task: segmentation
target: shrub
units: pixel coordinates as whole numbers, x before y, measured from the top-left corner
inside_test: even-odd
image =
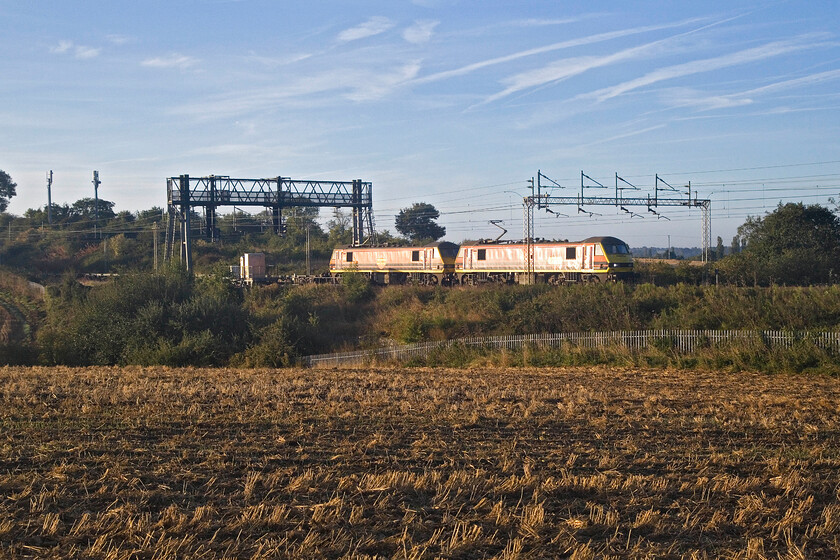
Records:
[[[56,290],[50,290],[48,323],[39,335],[44,361],[49,364],[88,365],[105,365],[134,363],[176,365],[222,365],[234,353],[243,349],[250,337],[249,316],[234,295],[205,281],[197,283],[186,273],[177,271],[161,274],[124,275],[106,285],[83,291],[67,280]]]
[[[354,270],[350,270],[342,275],[341,282],[345,295],[346,299],[349,303],[360,303],[368,300],[372,297],[373,293],[370,281],[365,275]]]

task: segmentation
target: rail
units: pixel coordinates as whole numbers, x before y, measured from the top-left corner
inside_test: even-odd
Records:
[[[328,354],[306,356],[301,358],[301,365],[305,367],[351,365],[363,365],[379,361],[393,361],[400,362],[415,358],[425,357],[434,352],[460,346],[465,348],[474,347],[489,349],[520,349],[526,346],[542,348],[556,348],[566,344],[586,348],[619,348],[639,350],[651,347],[669,350],[687,355],[698,349],[732,342],[759,344],[769,348],[789,348],[802,343],[810,344],[827,351],[840,353],[840,332],[822,332],[767,330],[763,331],[739,330],[641,330],[633,331],[588,332],[476,337],[427,342]]]

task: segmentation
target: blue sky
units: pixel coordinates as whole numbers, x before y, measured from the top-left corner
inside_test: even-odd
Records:
[[[393,230],[393,215],[416,201],[435,204],[450,241],[497,236],[490,219],[502,219],[510,237],[522,237],[521,198],[538,169],[564,187],[550,193],[568,197],[580,193],[580,171],[612,188],[616,174],[649,193],[657,173],[676,188],[691,182],[693,191],[712,199],[712,234],[728,243],[747,215],[762,215],[784,201],[828,204],[829,197],[840,198],[840,3],[825,0],[778,2],[573,2],[485,2],[433,0],[375,2],[167,1],[124,2],[0,1],[0,165],[19,185],[10,212],[46,205],[46,171],[54,170],[53,202],[68,203],[93,194],[92,170],[101,173],[100,197],[116,202],[116,210],[136,210],[165,205],[165,178],[182,174],[372,181],[376,228]],[[555,209],[566,216],[537,213],[537,236],[577,239],[593,235],[617,235],[634,246],[654,245],[699,246],[700,211],[663,209],[666,219],[632,217],[612,207],[584,208],[601,214],[590,216],[573,207]],[[612,196],[615,189],[587,190],[587,194]]]

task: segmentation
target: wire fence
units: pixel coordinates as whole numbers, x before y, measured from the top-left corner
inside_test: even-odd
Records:
[[[337,353],[308,356],[301,358],[301,365],[307,367],[361,365],[377,362],[404,362],[414,358],[425,358],[433,353],[457,347],[493,350],[517,350],[525,347],[544,348],[558,348],[567,345],[583,348],[614,348],[636,350],[651,348],[673,351],[682,354],[690,354],[699,349],[734,343],[767,348],[791,348],[797,345],[807,344],[834,353],[840,353],[840,332],[724,330],[640,330],[632,331],[590,332],[474,337],[385,347]]]

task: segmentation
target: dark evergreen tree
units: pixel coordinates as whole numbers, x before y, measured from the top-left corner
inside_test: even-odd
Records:
[[[395,222],[395,226],[398,232],[407,237],[413,242],[432,241],[436,241],[445,235],[446,229],[435,222],[439,217],[440,213],[433,205],[426,203],[414,203],[411,207],[402,209],[397,216]]]
[[[4,171],[0,170],[0,212],[5,212],[12,197],[16,196],[16,183],[14,183],[9,175]]]

